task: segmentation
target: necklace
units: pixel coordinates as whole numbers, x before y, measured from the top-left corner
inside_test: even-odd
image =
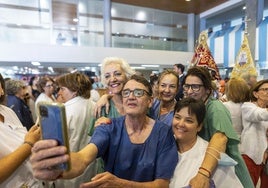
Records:
[[[158,119],[162,121],[166,120],[173,111],[176,103],[176,102],[175,98],[171,105],[167,108],[163,108],[167,110],[163,110],[162,105],[162,100],[161,102],[159,111],[158,115]],[[160,113],[164,111],[167,111],[167,113],[165,114]]]

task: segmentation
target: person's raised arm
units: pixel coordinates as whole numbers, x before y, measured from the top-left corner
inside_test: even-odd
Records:
[[[105,113],[108,114],[109,112],[109,107],[110,107],[109,103],[109,99],[112,98],[113,95],[111,94],[106,94],[102,95],[98,101],[96,103],[95,107],[94,114],[96,118],[101,117],[101,111],[102,107],[106,106],[105,107]]]
[[[96,145],[92,144],[88,144],[88,145],[78,152],[70,154],[71,162],[71,170],[64,172],[62,176],[63,179],[68,179],[76,177],[82,174],[89,164],[95,160],[97,156],[98,149],[97,149]]]
[[[36,141],[40,139],[40,128],[37,126],[33,126],[25,136],[24,141],[24,143],[13,152],[0,159],[0,184],[13,174],[16,169],[29,157],[31,153],[31,149]]]
[[[37,179],[46,180],[54,180],[59,178],[68,179],[79,176],[86,168],[97,156],[97,147],[93,144],[89,144],[83,149],[76,153],[67,154],[67,148],[64,146],[58,146],[56,140],[42,140],[37,142],[34,146],[32,150],[31,162],[33,170],[33,174]],[[55,168],[55,166],[64,163],[69,161],[67,160],[71,160],[71,168],[69,171],[65,171]]]
[[[228,139],[224,133],[216,132],[212,137],[207,148],[205,156],[203,161],[196,176],[190,180],[190,184],[192,188],[209,188],[210,179],[212,174],[217,166],[218,162],[220,158],[220,153],[222,152],[224,153],[226,149],[226,146]]]
[[[168,188],[169,186],[169,180],[161,179],[157,179],[153,181],[149,182],[139,182],[131,181],[119,178],[112,174],[108,172],[104,172],[104,173],[99,174],[92,178],[91,181],[92,182],[85,183],[80,186],[80,188],[90,188],[109,187],[117,187],[138,188]]]

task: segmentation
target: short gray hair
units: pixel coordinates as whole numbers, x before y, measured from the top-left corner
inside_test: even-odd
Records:
[[[135,75],[135,72],[125,60],[121,58],[117,57],[107,57],[103,60],[101,68],[101,81],[106,87],[106,84],[104,80],[105,80],[104,69],[107,65],[113,64],[117,64],[120,65],[120,66],[126,75],[127,79],[129,79],[134,73]]]
[[[25,87],[25,83],[24,82],[20,80],[15,80],[11,79],[7,81],[6,82],[6,89],[7,95],[14,95],[18,93],[19,91]]]

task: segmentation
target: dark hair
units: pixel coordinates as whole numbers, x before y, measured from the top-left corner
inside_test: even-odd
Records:
[[[206,108],[204,102],[201,100],[197,100],[193,98],[183,98],[183,99],[177,102],[175,106],[174,113],[178,112],[183,108],[188,107],[188,113],[191,115],[195,114],[198,122],[198,125],[201,125],[205,117],[206,112]]]
[[[147,79],[142,76],[134,74],[135,75],[132,75],[128,81],[130,80],[134,80],[139,83],[143,84],[148,90],[149,96],[152,96],[152,89],[151,85]]]
[[[71,73],[63,75],[56,79],[57,84],[60,86],[62,86],[68,88],[69,90],[73,92],[77,92],[77,96],[81,96],[85,98],[90,98],[90,92],[92,88],[92,85],[88,76],[84,74],[77,72],[73,73]]]
[[[257,99],[254,95],[253,93],[259,91],[259,89],[263,84],[268,83],[268,79],[266,79],[264,80],[259,81],[251,88],[250,93],[250,100],[254,102],[258,100]]]
[[[0,74],[0,83],[4,92],[3,96],[1,92],[0,95],[0,104],[4,104],[3,103],[5,100],[6,93],[5,92],[5,81],[1,73]]]
[[[155,75],[151,75],[150,78],[150,83],[152,87],[156,81],[157,83],[158,81],[158,75],[154,74]]]
[[[30,79],[28,84],[31,86],[33,86],[33,82],[36,78],[38,76],[32,76]]]
[[[182,73],[183,73],[185,69],[185,66],[182,64],[176,64],[173,66],[176,66],[179,70],[180,68]]]
[[[191,75],[191,76],[195,76],[199,78],[202,82],[205,89],[210,90],[212,90],[212,82],[211,84],[212,79],[210,73],[207,68],[198,66],[195,66],[193,67],[188,70],[184,80],[182,84],[184,85],[185,83],[186,78]]]

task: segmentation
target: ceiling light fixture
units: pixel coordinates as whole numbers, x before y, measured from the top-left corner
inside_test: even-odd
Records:
[[[155,67],[156,68],[160,66],[158,65],[140,65],[143,67]]]
[[[78,22],[80,20],[77,18],[73,18],[73,22]]]
[[[135,70],[140,69],[146,69],[146,67],[139,67],[131,66],[131,68]]]
[[[37,66],[41,65],[40,62],[36,61],[34,61],[30,63],[33,64],[31,65]]]
[[[48,70],[53,73],[54,71],[53,67],[48,67]]]

